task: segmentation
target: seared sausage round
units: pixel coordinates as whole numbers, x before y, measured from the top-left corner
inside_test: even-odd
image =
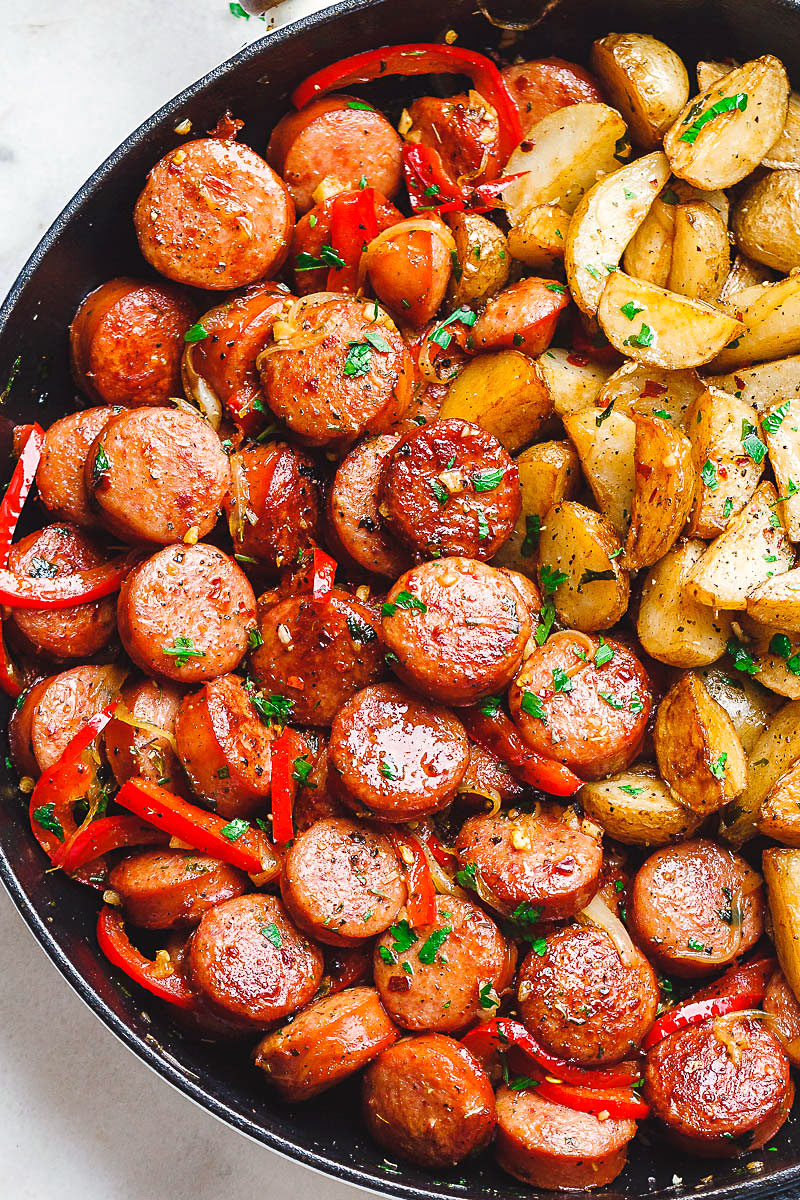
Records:
[[[689,978],[708,976],[748,951],[762,934],[764,902],[762,880],[740,855],[707,839],[695,839],[658,850],[649,857],[637,873],[634,883],[630,916],[633,935],[652,962],[667,973]]]
[[[206,535],[215,525],[230,482],[229,462],[215,433],[204,419],[174,408],[147,408],[124,411],[111,418],[90,448],[86,461],[85,482],[103,524],[124,541],[168,544],[182,540],[191,530],[198,538]]]
[[[382,473],[388,457],[400,439],[398,435],[388,434],[360,441],[338,467],[328,495],[327,511],[328,525],[337,546],[345,552],[343,556],[358,569],[395,579],[409,566],[407,549],[384,529],[379,509],[380,499],[379,492]]]
[[[453,1039],[439,1034],[425,1034],[415,1038],[403,1039],[382,1052],[366,1071],[363,1083],[363,1111],[367,1127],[372,1137],[391,1154],[427,1167],[450,1167],[488,1145],[494,1126],[494,1096],[489,1078],[469,1051]]]
[[[455,897],[438,895],[436,899],[437,916],[433,923],[414,930],[404,921],[390,927],[376,943],[374,957],[374,979],[386,1010],[397,1024],[414,1032],[434,1030],[443,1033],[460,1034],[485,1014],[487,1006],[499,1005],[500,997],[511,985],[516,964],[516,950],[486,913],[475,904]]]
[[[207,682],[200,691],[187,696],[183,699],[175,721],[175,731],[178,753],[194,791],[223,817],[247,816],[263,808],[270,791],[271,767],[270,746],[276,735],[275,729],[262,721],[253,705],[250,691],[239,675],[227,674]]]
[[[571,104],[583,102],[596,102],[602,100],[593,77],[581,66],[555,57],[525,62],[503,68],[502,72],[505,83],[519,111],[524,134],[528,132],[539,121],[548,114]]]
[[[383,637],[392,656],[391,666],[402,680],[425,695],[448,705],[469,705],[505,689],[518,668],[530,634],[530,618],[513,582],[502,572],[483,563],[459,556],[421,564],[402,576],[391,591],[384,606]]]
[[[399,230],[372,247],[366,255],[366,272],[373,291],[381,302],[406,324],[416,328],[423,326],[436,315],[445,297],[452,272],[451,257],[447,245],[435,231],[422,228],[407,228]]]
[[[173,791],[185,791],[186,783],[181,766],[173,747],[175,723],[183,692],[171,682],[148,679],[127,680],[121,691],[120,698],[130,717],[145,724],[137,728],[115,717],[107,725],[103,735],[106,754],[115,777],[120,785],[133,776],[139,776]]]
[[[642,747],[653,701],[648,675],[637,656],[623,643],[566,630],[552,636],[526,659],[509,692],[510,713],[532,750],[563,763],[585,779],[598,779],[624,769],[636,758]]]
[[[10,619],[32,652],[49,655],[57,659],[83,658],[92,656],[106,645],[116,630],[116,610],[114,597],[107,598],[65,609],[12,609]],[[102,565],[108,561],[108,556],[78,527],[68,524],[53,524],[29,535],[12,546],[8,558],[9,569],[24,577],[50,580]]]
[[[191,546],[179,544],[163,548],[128,574],[118,597],[117,616],[120,635],[130,657],[146,672],[185,683],[198,683],[232,671],[243,658],[248,646],[248,634],[256,622],[256,603],[251,585],[236,563],[216,547],[201,543]]]
[[[469,346],[476,354],[507,348],[517,348],[530,357],[534,357],[544,352],[552,340],[560,313],[569,305],[569,294],[566,288],[552,280],[529,277],[507,287],[489,300],[472,328]]]
[[[512,1176],[534,1187],[548,1189],[579,1189],[602,1186],[612,1182],[625,1167],[627,1146],[636,1134],[636,1124],[633,1120],[612,1118],[602,1121],[595,1115],[570,1108],[539,1096],[535,1088],[517,1090],[504,1085],[497,1093],[496,1102],[497,1129],[495,1151],[498,1164]]]
[[[511,773],[509,767],[493,754],[475,743],[471,743],[469,749],[469,759],[466,771],[458,787],[458,794],[462,801],[484,807],[487,800],[493,800],[496,796],[502,801],[519,799],[526,794],[526,788]]]
[[[274,414],[286,423],[290,430],[309,444],[348,447],[361,434],[383,432],[404,415],[410,401],[413,382],[413,360],[399,332],[374,302],[345,298],[333,298],[306,305],[297,319],[298,337],[289,340],[285,349],[279,341],[261,355],[259,362],[266,398]]]
[[[97,515],[91,505],[91,493],[85,482],[85,465],[91,446],[111,417],[120,412],[119,408],[107,407],[96,407],[69,414],[59,419],[46,431],[36,478],[37,487],[43,504],[59,518],[89,527],[98,525]]]
[[[478,426],[455,417],[430,423],[406,435],[389,454],[382,476],[382,509],[390,529],[422,558],[456,555],[484,560],[492,558],[513,531],[522,509],[518,468],[498,439]]]
[[[110,280],[88,295],[80,306],[70,327],[70,343],[72,374],[77,386],[95,402],[123,406],[164,405],[181,392],[180,369],[185,333],[197,318],[195,303],[174,287],[122,277]]]
[[[44,771],[56,763],[72,739],[92,717],[106,707],[115,696],[120,672],[114,667],[85,665],[72,668],[50,678],[40,691],[37,687],[31,715],[30,742],[33,756],[39,771]]]
[[[265,161],[249,147],[229,139],[211,138],[193,140],[168,153],[152,168],[134,209],[134,222],[142,255],[159,273],[177,282],[210,290],[223,290],[257,282],[278,270],[287,254],[294,218],[294,206],[285,184]]]
[[[654,1117],[662,1123],[671,1141],[685,1151],[709,1157],[731,1157],[762,1147],[776,1133],[788,1115],[794,1093],[789,1061],[775,1037],[760,1021],[739,1013],[674,1032],[648,1051],[644,1074],[644,1097],[651,1106]]]
[[[606,1064],[620,1061],[635,1051],[654,1021],[660,998],[659,986],[653,969],[641,953],[634,950],[629,961],[624,960],[608,933],[592,926],[570,925],[547,935],[544,953],[530,952],[523,963],[518,988],[519,1011],[523,1022],[537,1039],[554,1054],[584,1064]]]
[[[314,193],[324,180],[334,180],[343,192],[368,185],[391,197],[398,191],[401,179],[401,141],[396,131],[383,115],[354,97],[343,95],[329,95],[312,102],[299,111],[287,114],[274,127],[267,150],[267,159],[284,179],[299,213],[307,212],[314,205]]]
[[[248,890],[249,882],[243,872],[211,856],[191,851],[165,849],[142,851],[121,860],[109,873],[108,886],[120,896],[126,918],[134,925],[150,929],[184,928],[198,924],[204,914],[220,903],[241,895]]]
[[[264,1071],[269,1082],[288,1103],[311,1099],[364,1067],[397,1040],[399,1032],[386,1014],[374,989],[367,987],[353,987],[314,1002],[289,1024],[267,1035],[258,1045],[254,1054],[255,1065]]]
[[[306,453],[284,442],[271,442],[264,445],[248,444],[231,456],[231,487],[224,501],[230,531],[236,553],[255,558],[272,570],[300,561],[320,536],[320,499],[316,464]]]
[[[522,905],[527,913],[532,905],[544,921],[569,919],[586,906],[598,890],[602,865],[602,853],[599,841],[564,820],[558,807],[550,804],[533,814],[512,811],[470,817],[459,831],[455,846],[463,870],[474,871],[481,884],[481,895],[503,915],[512,915]]]
[[[293,812],[293,825],[296,836],[310,829],[316,822],[329,818],[344,818],[348,816],[347,810],[333,794],[329,781],[327,746],[323,747],[318,753],[312,764],[305,787],[299,789],[294,801]]]
[[[40,772],[32,744],[32,725],[33,717],[39,698],[49,686],[51,679],[46,678],[38,681],[24,691],[13,708],[9,722],[8,735],[10,754],[14,766],[20,777],[34,777]]]
[[[298,927],[316,940],[335,946],[353,946],[380,933],[390,925],[406,901],[407,891],[398,859],[388,839],[381,833],[360,822],[336,817],[321,820],[296,837],[285,859],[280,885],[284,904]]]
[[[272,896],[256,894],[239,897],[219,904],[204,915],[193,936],[189,950],[189,966],[192,981],[213,1010],[224,1016],[246,1021],[255,1027],[264,1027],[297,1011],[313,998],[322,977],[324,963],[321,950],[309,942],[293,925],[280,901]]]
[[[336,590],[327,601],[316,601],[309,595],[290,596],[268,607],[262,616],[259,628],[262,643],[251,655],[252,673],[263,690],[280,694],[292,701],[291,720],[310,725],[329,725],[342,705],[363,687],[379,679],[383,671],[382,647],[376,627],[378,623],[369,608],[346,593]]]
[[[467,94],[459,94],[444,98],[424,96],[414,101],[408,109],[413,124],[406,137],[436,151],[440,157],[443,169],[455,186],[460,189],[464,180],[473,186],[496,178],[504,165],[501,156],[499,136],[500,132],[497,114],[475,90]]]
[[[780,1034],[783,1047],[794,1067],[800,1067],[800,1006],[782,971],[778,968],[770,979],[763,1002],[763,1007],[766,1012],[772,1015],[776,1029]]]
[[[452,801],[469,760],[469,746],[465,731],[459,721],[445,709],[429,705],[404,689],[392,684],[376,684],[361,691],[341,707],[333,721],[328,753],[337,793],[348,806],[381,820],[396,822],[416,819],[440,810]]]

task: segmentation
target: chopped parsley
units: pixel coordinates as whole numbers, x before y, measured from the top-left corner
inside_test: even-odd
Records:
[[[440,322],[429,336],[430,340],[443,349],[447,349],[452,341],[452,334],[447,327],[455,323],[461,323],[470,328],[474,325],[477,319],[477,314],[466,306],[461,306],[442,322]]]
[[[523,692],[521,700],[521,708],[524,713],[542,721],[543,725],[547,723],[547,715],[541,698],[534,692],[527,690]]]
[[[434,931],[428,938],[418,951],[418,957],[420,962],[427,965],[432,964],[435,960],[437,954],[449,935],[452,931],[452,926],[445,926],[440,929]]]
[[[231,843],[237,840],[250,828],[249,822],[242,818],[234,818],[220,830],[221,834]]]
[[[617,575],[613,569],[598,571],[591,569],[586,569],[583,573],[579,582],[579,587],[592,582],[601,581],[614,581]]]
[[[482,509],[479,509],[477,515],[478,540],[485,540],[489,535],[489,527],[487,519]]]
[[[362,111],[375,111],[372,105],[360,100],[351,100],[347,102],[346,108]]]
[[[620,311],[628,320],[632,320],[645,309],[643,307],[638,305],[633,301],[629,301],[620,307]]]
[[[558,667],[553,669],[552,673],[554,692],[568,693],[574,690],[574,683],[572,679],[563,668]]]
[[[192,344],[203,340],[209,336],[208,332],[200,322],[196,322],[184,333],[184,342]]]
[[[247,635],[248,643],[248,649],[252,651],[259,648],[263,643],[263,638],[258,629],[254,627],[249,630]]]
[[[541,519],[539,515],[535,513],[525,515],[525,536],[520,547],[520,555],[523,557],[529,557],[536,553],[539,544],[541,529]]]
[[[538,646],[542,646],[547,639],[554,623],[555,617],[555,608],[551,601],[546,601],[542,607],[539,616],[539,621],[534,636],[534,640]]]
[[[292,779],[302,785],[306,785],[312,769],[312,764],[306,754],[300,756],[293,761]]]
[[[382,614],[386,616],[393,616],[398,608],[406,610],[416,610],[426,614],[427,608],[426,603],[406,590],[401,590],[397,595],[394,602],[385,602],[382,606]]]
[[[472,477],[472,482],[475,491],[481,493],[495,490],[501,483],[505,474],[505,468],[496,468],[475,472]]]
[[[708,766],[713,776],[718,780],[723,780],[725,775],[725,769],[728,757],[727,752],[721,752],[717,760]]]
[[[195,647],[193,638],[182,636],[175,636],[172,647],[162,645],[162,654],[175,658],[176,666],[186,666],[191,658],[205,657],[205,651]]]
[[[383,353],[387,353],[391,352],[391,346],[377,331],[369,330],[364,335],[367,342],[377,351]]]
[[[750,422],[745,419],[742,422],[742,432],[741,436],[743,448],[746,454],[757,464],[761,464],[767,453],[767,448],[765,444],[759,437],[755,426]]]
[[[49,802],[36,808],[33,813],[33,817],[42,828],[52,833],[63,843],[65,839],[64,829],[55,814],[55,806],[54,802]]]
[[[791,401],[786,401],[773,409],[763,417],[761,424],[764,431],[768,434],[775,434],[782,424],[790,409]]]
[[[372,350],[370,345],[366,342],[353,342],[349,343],[343,370],[344,375],[352,377],[362,376],[368,374],[372,368]]]
[[[595,653],[594,658],[595,666],[599,668],[605,665],[613,659],[615,653],[611,646],[601,638],[601,643]]]
[[[733,659],[735,669],[744,673],[751,675],[755,675],[761,672],[761,668],[746,649],[734,638],[729,638],[726,644],[726,648],[728,653]]]
[[[495,713],[499,710],[501,703],[501,697],[497,696],[489,696],[484,698],[478,706],[480,711],[485,715],[491,715]]]
[[[479,1006],[485,1010],[491,1010],[499,1007],[500,1003],[500,999],[497,994],[491,981],[486,981],[479,989]]]
[[[718,487],[719,482],[717,476],[717,470],[715,465],[708,458],[701,468],[701,478],[704,484],[712,491]]]
[[[540,577],[542,585],[546,595],[551,595],[556,591],[558,587],[568,579],[567,573],[558,569],[554,569],[543,563],[540,567]]]
[[[341,270],[346,265],[344,261],[331,245],[323,245],[318,258],[306,252],[301,252],[297,257],[295,264],[295,270],[299,272],[330,267]]]
[[[739,93],[733,96],[724,97],[715,103],[694,119],[692,123],[680,136],[679,140],[693,144],[706,124],[724,113],[736,111],[744,112],[747,107],[748,97],[747,93]],[[697,106],[693,106],[684,122],[685,124],[693,115]]]
[[[626,338],[623,343],[624,345],[637,346],[644,348],[652,345],[655,338],[654,331],[646,323],[642,323],[640,330],[637,334],[633,334]]]
[[[609,692],[599,692],[598,694],[603,701],[613,709],[620,710],[625,707],[624,702]]]
[[[645,789],[642,787],[638,787],[628,784],[619,785],[619,790],[633,797],[641,793]]]
[[[390,755],[385,755],[379,764],[379,771],[382,777],[390,781],[396,781],[400,778],[397,766]]]
[[[346,620],[348,631],[353,642],[363,645],[369,644],[377,639],[377,634],[374,628],[370,625],[353,616],[347,615]]]
[[[261,718],[269,724],[275,723],[283,725],[290,720],[294,706],[294,701],[290,698],[275,694],[265,696],[254,694],[250,696],[251,703]]]
[[[92,469],[92,482],[94,487],[97,487],[100,481],[110,470],[110,463],[102,443],[101,442],[96,452]]]
[[[477,891],[477,885],[476,864],[467,861],[464,867],[458,870],[455,875],[456,882],[459,886]]]
[[[401,920],[390,927],[389,933],[393,941],[393,949],[396,955],[400,955],[412,947],[418,940],[416,933],[412,930],[407,920]]]
[[[596,416],[595,421],[596,427],[599,429],[604,422],[611,414],[614,408],[615,401],[613,399],[602,412]]]
[[[433,493],[440,505],[444,506],[448,501],[450,494],[445,486],[437,478],[429,481],[430,486]]]
[[[46,578],[51,579],[57,577],[59,569],[57,565],[49,561],[38,555],[32,557],[28,575],[33,578]]]
[[[282,941],[282,936],[275,922],[272,922],[261,929],[262,935],[276,948],[280,948]]]

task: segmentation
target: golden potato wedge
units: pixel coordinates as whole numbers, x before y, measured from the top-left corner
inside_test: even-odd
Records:
[[[670,273],[666,286],[669,290],[687,297],[712,303],[718,299],[730,269],[730,245],[726,226],[716,209],[706,202],[694,202],[676,205],[674,212],[674,227]]]
[[[759,683],[777,695],[790,699],[800,699],[800,636],[796,632],[788,633],[778,626],[755,621],[749,614],[734,622],[734,632],[741,635],[741,640],[753,661]]]
[[[609,341],[619,352],[639,362],[671,370],[693,368],[717,358],[724,347],[743,331],[743,325],[731,316],[701,301],[689,299],[616,271],[609,276],[602,294],[598,311],[599,323]]]
[[[768,578],[789,571],[793,565],[794,555],[783,526],[776,515],[777,492],[770,482],[762,482],[746,505],[730,522],[726,530],[711,543],[689,573],[686,583],[689,593],[699,602],[717,608],[733,610],[745,610],[748,595]]]
[[[551,347],[537,358],[539,370],[549,391],[554,412],[558,417],[563,418],[594,403],[601,388],[609,376],[611,368],[591,361],[562,348]]]
[[[800,701],[790,701],[778,709],[766,729],[757,740],[748,756],[748,780],[746,788],[723,817],[719,831],[732,845],[739,846],[754,836],[762,802],[780,776],[800,755]]]
[[[612,839],[627,845],[659,846],[690,838],[703,819],[680,804],[652,764],[637,764],[626,771],[602,781],[586,783],[578,795],[587,816],[599,824]]]
[[[747,613],[754,620],[762,624],[770,625],[783,630],[800,633],[800,568],[795,568],[786,573],[770,578],[753,590],[747,598]]]
[[[767,447],[780,497],[779,512],[791,541],[800,542],[800,397],[792,396],[769,409],[762,417],[762,434]]]
[[[740,181],[761,162],[782,131],[787,115],[789,84],[784,65],[770,54],[746,63],[709,87],[687,104],[665,135],[664,147],[676,175],[698,187],[706,189],[724,189]]]
[[[762,870],[767,889],[768,906],[771,915],[775,948],[780,966],[793,993],[800,1004],[800,850],[770,847],[763,852]]]
[[[541,533],[539,551],[542,586],[546,594],[551,589],[554,581],[559,580],[553,591],[553,602],[560,620],[567,626],[586,632],[608,629],[619,620],[627,608],[630,587],[628,573],[619,564],[620,543],[610,523],[598,513],[575,501],[567,500],[556,505],[546,514]]]
[[[601,511],[614,528],[620,540],[624,539],[630,523],[635,485],[634,470],[634,451],[636,427],[630,417],[612,410],[606,414],[594,406],[564,417],[564,427],[577,451],[585,477],[590,486]]]
[[[522,512],[514,531],[495,556],[494,563],[533,577],[536,572],[540,529],[548,510],[564,499],[570,499],[576,494],[580,485],[580,464],[575,450],[569,442],[550,441],[533,446],[521,453],[515,460],[518,468],[522,498]]]
[[[728,373],[757,362],[784,358],[800,351],[800,274],[790,276],[772,285],[755,285],[736,294],[730,301],[745,329],[721,351],[710,365],[711,373]]]
[[[448,291],[448,301],[455,307],[476,302],[488,298],[504,287],[509,275],[510,259],[505,236],[495,223],[483,216],[475,213],[449,213],[446,219],[455,240],[456,255]]]
[[[475,423],[494,435],[512,454],[533,441],[553,411],[550,394],[537,364],[517,350],[503,350],[477,356],[463,370],[450,385],[439,414],[439,419],[456,417]]]
[[[786,121],[779,137],[762,161],[763,166],[775,169],[786,168],[800,168],[800,94],[792,90],[789,95]],[[699,88],[705,89],[729,73],[737,65],[730,62],[698,62],[697,73]]]
[[[729,306],[732,310],[736,309],[735,295],[742,290],[753,286],[776,281],[776,274],[770,269],[741,254],[736,254],[720,293],[719,299],[720,303]]]
[[[660,703],[653,731],[655,751],[661,776],[675,794],[679,802],[696,813],[706,815],[721,809],[741,794],[747,784],[747,758],[729,715],[709,694],[699,675],[688,670],[671,687]]]
[[[749,367],[742,367],[727,374],[706,376],[707,383],[736,395],[756,408],[760,415],[789,398],[800,397],[800,354],[774,361],[765,362]]]
[[[645,651],[657,660],[676,667],[693,668],[715,663],[724,653],[731,631],[730,615],[697,603],[686,591],[686,578],[705,550],[705,544],[697,539],[676,544],[648,573],[643,586],[637,616],[637,634]]]
[[[750,753],[757,739],[764,731],[782,702],[779,697],[760,685],[752,676],[736,671],[732,675],[725,664],[718,663],[697,670],[710,696],[725,709],[735,728],[746,754]]]
[[[672,371],[627,361],[607,378],[595,399],[595,405],[603,410],[613,403],[615,411],[629,414],[634,411],[668,420],[677,425],[684,425],[686,412],[706,387],[696,371]]]
[[[655,200],[647,214],[625,249],[622,261],[625,272],[630,276],[660,287],[666,287],[671,267],[675,217],[675,204],[664,202],[663,197]]]
[[[752,260],[782,273],[787,273],[800,265],[800,173],[796,170],[771,171],[754,182],[744,191],[735,205],[732,223],[732,229],[738,248]]]
[[[594,42],[591,53],[591,66],[604,92],[626,120],[634,143],[646,149],[652,149],[660,145],[664,135],[686,103],[689,93],[689,78],[682,60],[669,46],[647,34],[628,33],[624,34],[611,34]]]
[[[800,761],[796,761],[784,774],[780,776],[762,803],[757,827],[761,833],[785,845],[800,849]]]
[[[704,538],[713,538],[724,530],[732,517],[738,514],[754,493],[764,471],[764,456],[754,458],[743,451],[742,430],[745,425],[756,430],[759,423],[755,408],[735,396],[710,386],[694,403],[688,412],[685,427],[691,443],[696,476],[695,496],[687,533]]]
[[[654,151],[600,179],[584,196],[573,214],[566,240],[564,263],[572,298],[585,313],[592,315],[596,314],[607,273],[617,268],[624,249],[640,225],[670,174],[669,163],[662,151]]]
[[[634,447],[634,477],[635,483],[630,524],[625,545],[626,566],[636,568],[646,567],[655,563],[671,548],[682,530],[691,508],[695,482],[691,445],[685,434],[664,419],[633,412],[630,417],[636,428]]]
[[[523,143],[512,152],[505,169],[506,175],[524,172],[524,176],[508,184],[503,191],[511,225],[518,225],[533,205],[557,204],[569,214],[574,211],[582,196],[601,176],[615,170],[620,164],[618,145],[626,135],[625,121],[615,109],[601,103],[581,102],[550,113],[532,127]]]
[[[548,269],[564,259],[565,243],[571,219],[568,213],[555,204],[533,205],[519,223],[513,226],[508,235],[508,250],[511,257],[534,269]]]

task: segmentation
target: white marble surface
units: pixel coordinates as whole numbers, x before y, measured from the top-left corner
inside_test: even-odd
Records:
[[[343,1200],[359,1195],[354,1189],[324,1179],[246,1140],[180,1096],[145,1067],[102,1026],[65,983],[35,943],[0,886],[0,1021],[0,1197],[18,1200],[148,1200],[163,1194],[174,1200],[250,1200],[254,1197]],[[0,0],[0,43],[3,65],[0,75],[0,295],[4,293],[45,229],[90,172],[136,125],[176,92],[265,31],[262,21],[234,19],[225,0]],[[313,0],[288,0],[274,19],[283,21],[323,5]]]

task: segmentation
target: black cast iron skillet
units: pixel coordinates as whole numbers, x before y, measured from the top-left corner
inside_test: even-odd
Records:
[[[698,56],[747,58],[770,50],[783,58],[796,82],[800,81],[800,6],[796,0],[522,0],[488,0],[506,5],[503,15],[525,23],[546,10],[540,23],[509,45],[507,36],[477,13],[474,0],[346,0],[255,43],[178,96],[137,130],[93,175],[45,235],[0,310],[0,377],[20,358],[19,372],[7,399],[6,414],[13,420],[48,422],[80,405],[67,370],[67,327],[85,294],[115,274],[148,275],[136,245],[130,211],[150,166],[181,141],[173,127],[188,116],[199,133],[211,127],[226,106],[246,121],[243,138],[262,152],[268,132],[287,106],[286,92],[308,73],[333,60],[386,42],[437,41],[449,27],[458,30],[460,44],[536,57],[554,53],[586,62],[590,40],[610,30],[631,29],[662,35],[693,66]],[[535,1197],[534,1193],[500,1172],[488,1156],[434,1176],[387,1160],[362,1132],[357,1082],[292,1110],[274,1102],[242,1049],[190,1042],[174,1031],[164,1011],[122,980],[100,955],[94,937],[98,896],[57,873],[44,874],[45,859],[30,833],[15,781],[6,769],[0,773],[0,875],[27,924],[61,972],[90,1007],[142,1060],[203,1107],[267,1146],[337,1178],[400,1197]],[[795,1116],[780,1130],[775,1147],[733,1162],[690,1159],[660,1147],[644,1129],[631,1149],[629,1166],[613,1186],[596,1194],[608,1200],[697,1197],[736,1198],[800,1194],[800,1116]],[[370,94],[390,105],[402,97],[401,84],[384,83]],[[6,727],[8,700],[0,696],[0,727]]]

